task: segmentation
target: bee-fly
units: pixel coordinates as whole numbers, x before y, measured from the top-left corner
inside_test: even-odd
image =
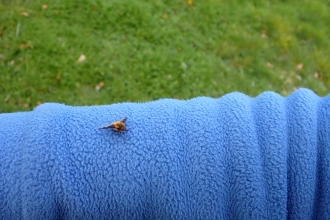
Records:
[[[126,131],[125,122],[127,118],[128,117],[123,118],[122,120],[118,121],[116,121],[110,124],[109,126],[101,127],[98,129],[107,129],[111,128],[113,130],[118,132],[122,132]]]

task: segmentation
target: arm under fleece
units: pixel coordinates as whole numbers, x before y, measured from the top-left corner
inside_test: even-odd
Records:
[[[185,101],[166,99],[142,104],[128,103],[89,107],[71,107],[59,104],[43,104],[31,112],[22,113],[0,114],[0,219],[190,219],[330,219],[330,96],[320,98],[308,89],[300,89],[286,98],[271,92],[266,92],[253,99],[241,93],[232,93],[217,99],[201,97]],[[127,116],[126,125],[128,132],[118,132],[96,129]]]

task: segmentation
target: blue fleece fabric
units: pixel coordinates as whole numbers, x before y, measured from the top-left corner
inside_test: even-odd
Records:
[[[273,92],[266,92],[253,99],[241,93],[231,93],[217,99],[201,97],[185,101],[167,99],[146,103],[127,103],[88,107],[72,107],[59,104],[43,104],[31,112],[0,114],[0,219],[188,219],[330,219],[330,95],[321,99],[311,91],[306,89],[300,89],[285,98]],[[109,130],[97,130],[101,126],[105,126],[126,116],[126,124],[128,131],[120,133]]]

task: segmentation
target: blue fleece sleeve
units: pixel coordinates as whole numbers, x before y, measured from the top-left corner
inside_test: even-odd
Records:
[[[201,97],[185,101],[165,99],[147,103],[125,103],[101,106],[83,107],[72,107],[59,104],[43,104],[31,112],[21,113],[0,114],[0,219],[205,219],[330,219],[330,96],[320,98],[308,89],[299,89],[286,98],[271,92],[266,92],[253,99],[241,93],[231,93],[217,99]],[[117,132],[110,130],[98,130],[98,127],[106,125],[126,117],[126,132]]]

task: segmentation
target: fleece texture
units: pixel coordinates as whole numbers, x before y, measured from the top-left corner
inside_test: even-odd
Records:
[[[300,89],[285,98],[273,92],[266,92],[254,98],[249,97],[241,93],[231,93],[220,98],[200,97],[185,101],[165,99],[147,103],[123,103],[110,105],[86,107],[74,107],[53,103],[41,105],[31,112],[0,114],[0,219],[172,219],[282,219],[330,219],[330,96],[321,98],[308,89]],[[126,132],[119,132],[97,129],[126,117]]]

